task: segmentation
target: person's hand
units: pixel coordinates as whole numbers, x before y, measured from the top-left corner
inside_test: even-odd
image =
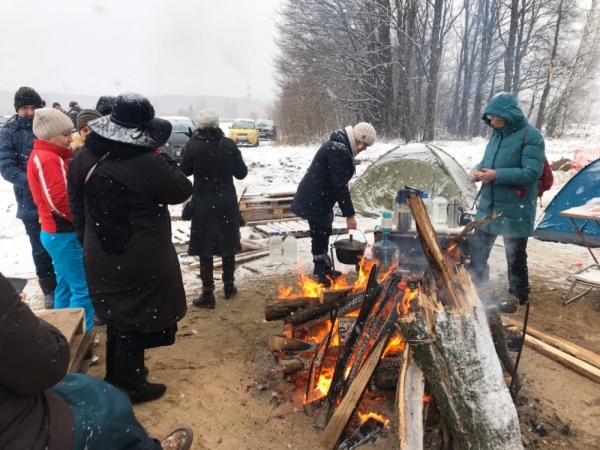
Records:
[[[482,172],[479,176],[479,180],[483,182],[484,183],[489,183],[493,182],[496,178],[496,171],[493,169],[482,169],[481,173]]]
[[[481,171],[473,169],[469,174],[470,182],[473,183],[480,181],[479,178],[480,173],[481,175]]]
[[[354,216],[352,216],[346,218],[346,228],[350,230],[354,230],[357,229],[357,222]]]
[[[19,294],[21,298],[22,303],[23,302],[25,302],[27,297],[27,294],[24,292],[22,292]]]

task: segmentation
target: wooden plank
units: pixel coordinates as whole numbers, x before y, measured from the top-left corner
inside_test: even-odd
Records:
[[[400,378],[397,387],[397,392],[396,399],[399,425],[398,425],[400,445],[399,450],[423,450],[423,439],[424,435],[423,420],[423,409],[425,381],[423,373],[414,360],[410,347],[407,343],[404,350],[404,363],[401,369]]]
[[[597,368],[600,369],[600,355],[577,345],[559,338],[553,335],[542,332],[528,325],[527,334],[572,356]],[[514,326],[518,328],[522,328],[522,323],[514,319],[507,317],[503,317],[502,319],[504,323]]]
[[[557,362],[583,376],[597,383],[600,383],[600,369],[593,366],[547,344],[529,335],[525,335],[525,345]]]
[[[70,344],[73,340],[76,334],[83,334],[85,331],[85,314],[83,308],[69,308],[65,309],[41,310],[34,311],[37,316],[55,326],[68,340]]]
[[[372,350],[339,406],[336,410],[323,434],[320,439],[319,444],[324,448],[328,450],[335,450],[342,434],[350,418],[354,412],[379,361],[387,344],[387,339],[382,339]]]

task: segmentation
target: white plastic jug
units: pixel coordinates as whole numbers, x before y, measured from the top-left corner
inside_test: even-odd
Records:
[[[269,260],[271,264],[281,264],[283,261],[283,243],[281,238],[278,232],[274,232],[270,240],[269,247],[270,251],[269,254]]]
[[[292,232],[288,232],[287,236],[283,243],[283,253],[284,251],[283,258],[284,264],[288,264],[292,265],[296,264],[297,258],[297,241]]]
[[[439,227],[447,227],[447,211],[448,201],[439,193],[433,200],[433,204],[432,208],[433,212],[432,217],[432,225]]]

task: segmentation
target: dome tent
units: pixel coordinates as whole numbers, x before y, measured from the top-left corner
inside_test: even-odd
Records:
[[[427,192],[430,196],[440,194],[447,199],[458,196],[461,208],[466,211],[472,208],[478,192],[475,187],[469,180],[469,176],[457,161],[441,149],[429,144],[416,143],[396,147],[383,155],[372,164],[350,187],[354,207],[357,213],[366,216],[379,216],[383,210],[392,210],[394,204],[397,191],[407,186]]]
[[[583,205],[594,198],[600,197],[600,185],[598,181],[600,177],[600,159],[597,159],[580,170],[564,185],[547,206],[535,229],[533,237],[539,240],[581,245],[583,244],[569,218],[560,216],[560,212],[574,207]],[[583,235],[591,247],[600,247],[600,228],[595,221],[576,219]]]

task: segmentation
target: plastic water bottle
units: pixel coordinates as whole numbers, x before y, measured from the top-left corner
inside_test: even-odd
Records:
[[[423,191],[421,195],[423,201],[425,205],[427,213],[428,214],[431,219],[433,214],[432,205],[432,199],[430,199],[428,193]]]
[[[447,227],[447,210],[448,202],[440,193],[433,200],[433,208],[432,222],[434,226]]]
[[[289,232],[286,238],[283,243],[283,247],[284,255],[283,254],[284,263],[292,265],[296,263],[297,259],[297,242],[295,237],[294,237],[292,232]]]
[[[269,259],[271,264],[279,264],[283,262],[283,252],[284,252],[282,240],[278,232],[274,232],[270,240],[269,247],[270,252],[269,253]]]

